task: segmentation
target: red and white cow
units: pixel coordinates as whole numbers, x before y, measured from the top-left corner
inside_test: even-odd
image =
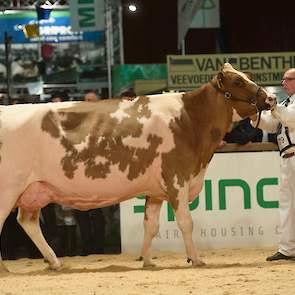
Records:
[[[61,263],[43,237],[39,224],[39,209],[52,202],[83,210],[115,204],[141,194],[147,194],[144,227],[145,233],[142,253],[145,265],[151,265],[150,254],[151,242],[159,227],[159,212],[163,200],[168,200],[174,209],[178,225],[182,232],[187,256],[194,266],[202,264],[198,256],[192,240],[192,232],[193,226],[188,204],[201,190],[206,169],[213,154],[225,134],[229,130],[233,120],[239,120],[266,108],[275,103],[275,98],[253,82],[244,74],[232,68],[231,64],[225,64],[213,80],[194,91],[185,93],[173,93],[138,97],[132,101],[115,99],[100,101],[95,103],[81,102],[73,102],[3,106],[0,109],[0,229],[12,208],[18,207],[18,222],[36,245],[52,269],[60,269]],[[7,270],[1,260],[1,270]]]

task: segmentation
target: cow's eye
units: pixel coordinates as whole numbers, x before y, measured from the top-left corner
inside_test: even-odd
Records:
[[[244,85],[244,81],[241,79],[239,78],[233,81],[233,85],[236,87],[243,87]]]

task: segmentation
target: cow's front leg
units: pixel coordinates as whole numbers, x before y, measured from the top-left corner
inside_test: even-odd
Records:
[[[15,188],[18,189],[17,186],[18,185],[7,183],[2,182],[1,184],[3,185],[0,189],[1,193],[0,206],[0,232],[2,235],[3,226],[6,219],[15,205],[16,199],[19,194],[19,191],[15,190]],[[3,263],[2,257],[0,253],[0,273],[5,273],[9,271]],[[23,189],[24,188],[20,188],[20,191]],[[12,190],[8,188],[13,188]],[[8,189],[6,189],[5,190],[6,186]]]
[[[152,240],[158,232],[159,230],[159,217],[161,206],[163,201],[150,198],[151,197],[146,197],[145,209],[144,222],[144,239],[141,253],[141,257],[143,257],[143,266],[145,267],[150,266],[154,266],[154,265],[151,261],[151,248]]]
[[[188,194],[183,190],[181,190],[176,198],[171,198],[171,203],[175,213],[176,219],[178,226],[182,233],[187,255],[187,261],[189,262],[191,261],[193,266],[201,266],[205,264],[198,256],[193,241],[192,237],[193,227],[193,223],[191,215],[189,210],[188,199]]]
[[[18,211],[17,221],[28,235],[40,251],[44,257],[45,261],[49,263],[49,268],[55,270],[61,269],[61,262],[59,261],[51,247],[49,246],[44,237],[41,230],[40,225],[39,216],[40,218],[40,209],[33,212],[28,212],[23,209],[19,208]]]

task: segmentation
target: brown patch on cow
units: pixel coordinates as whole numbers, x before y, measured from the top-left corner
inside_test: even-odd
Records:
[[[206,167],[219,143],[219,139],[226,133],[230,120],[228,108],[224,99],[225,98],[217,99],[216,94],[212,95],[212,91],[208,86],[204,86],[195,91],[184,94],[182,98],[184,106],[180,117],[171,122],[169,126],[174,138],[175,148],[169,152],[162,155],[162,176],[166,186],[167,194],[174,210],[177,210],[179,202],[178,198],[180,192],[177,186],[181,188],[188,184],[191,176],[197,176],[202,168]],[[213,118],[213,120],[208,120],[208,118]],[[178,182],[176,187],[175,181]]]
[[[162,176],[166,186],[167,191],[166,192],[169,197],[169,199],[174,210],[178,207],[178,202],[177,198],[179,193],[178,189],[175,186],[175,181],[177,180],[179,186],[183,188],[185,181],[187,181],[192,173],[192,169],[196,169],[197,165],[196,158],[194,155],[195,151],[195,147],[197,146],[195,136],[189,118],[185,112],[182,112],[181,117],[170,123],[169,127],[174,137],[175,148],[169,152],[162,155]]]
[[[221,132],[219,128],[213,127],[210,132],[211,137],[213,142],[220,142],[221,138],[222,140]]]
[[[146,116],[144,117],[150,118],[152,114],[150,109],[148,108],[149,98],[145,96],[140,96],[138,100],[136,101],[135,102],[134,107],[129,109],[130,110],[126,110],[126,113],[132,116],[134,114],[134,110],[141,116]]]
[[[122,137],[113,138],[111,137],[106,137],[98,142],[98,136],[92,136],[91,138],[88,147],[82,150],[76,157],[76,153],[75,149],[69,150],[68,148],[68,155],[64,159],[64,163],[68,163],[68,165],[63,167],[67,175],[73,175],[78,163],[84,163],[86,176],[93,179],[100,178],[106,178],[110,171],[110,167],[113,165],[118,165],[119,170],[123,172],[127,172],[128,179],[132,180],[136,178],[141,174],[144,174],[145,170],[151,165],[153,161],[158,155],[156,151],[158,147],[162,142],[162,138],[154,135],[149,135],[147,139],[149,146],[148,148],[139,148],[127,146],[123,144]],[[105,161],[96,163],[96,157],[102,157]],[[72,169],[69,172],[68,168]]]
[[[57,122],[53,112],[52,111],[48,111],[46,115],[43,118],[41,124],[41,129],[46,132],[50,134],[52,137],[57,138],[59,137],[60,133],[58,127],[58,122]]]
[[[62,128],[67,131],[72,131],[80,127],[81,126],[83,121],[87,118],[88,114],[89,113],[84,113],[66,112],[63,111],[58,113],[60,114],[58,115],[65,116],[65,120],[62,120],[61,123]]]
[[[227,131],[232,121],[233,105],[241,117],[248,116],[260,110],[267,109],[265,101],[266,95],[263,91],[258,91],[259,89],[257,85],[249,80],[246,75],[233,69],[230,64],[225,64],[222,70],[211,82],[206,84],[194,91],[185,93],[182,97],[184,105],[181,115],[181,117],[170,123],[169,127],[174,137],[175,148],[162,156],[162,175],[169,199],[176,211],[178,204],[178,197],[182,195],[178,188],[186,190],[185,185],[188,184],[192,176],[197,176],[202,168],[206,168],[208,164],[218,146],[219,143]],[[230,92],[232,96],[230,100],[225,98],[224,92]],[[253,106],[250,102],[257,99],[257,105]]]
[[[111,171],[111,166],[116,165],[120,171],[127,173],[128,179],[132,180],[144,173],[158,155],[157,149],[163,140],[158,136],[149,134],[145,140],[148,144],[147,148],[129,146],[124,143],[124,138],[128,137],[139,138],[142,134],[143,125],[139,122],[142,117],[150,118],[151,112],[148,107],[149,99],[143,96],[128,108],[123,111],[130,117],[125,117],[119,122],[117,118],[109,115],[115,113],[119,107],[120,100],[103,101],[93,105],[89,109],[89,104],[82,103],[74,106],[57,111],[51,119],[55,124],[55,129],[62,128],[64,135],[60,137],[60,142],[65,150],[65,156],[60,160],[66,177],[73,178],[78,168],[79,164],[84,166],[85,176],[93,179],[106,178]],[[87,138],[87,145],[80,150],[75,147],[75,144],[86,142]],[[53,126],[50,126],[48,133],[52,135],[57,133],[52,133]],[[46,115],[43,120],[49,121]]]
[[[78,153],[76,149],[74,148],[72,143],[64,137],[62,137],[61,142],[61,143],[66,150],[66,152],[71,154],[71,157],[63,157],[61,161],[62,166],[65,174],[68,178],[73,178],[74,176],[74,172],[78,167],[77,163]]]

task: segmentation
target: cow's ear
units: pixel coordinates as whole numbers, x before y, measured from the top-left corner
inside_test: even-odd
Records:
[[[253,73],[249,72],[244,72],[245,75],[252,81],[254,81],[254,77]]]
[[[223,87],[223,82],[224,76],[223,72],[219,72],[217,75],[217,83],[219,88],[222,89]]]

